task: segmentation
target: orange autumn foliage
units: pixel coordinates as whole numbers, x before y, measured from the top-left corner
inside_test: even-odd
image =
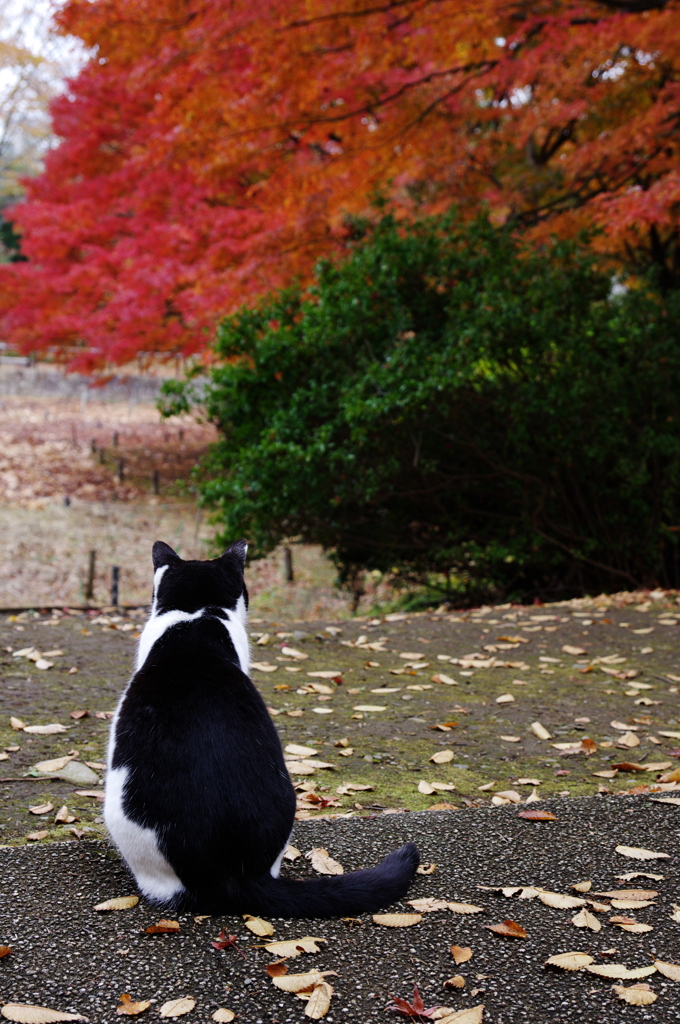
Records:
[[[680,0],[310,0],[298,4],[276,0],[69,0],[58,17],[63,30],[79,36],[96,54],[52,109],[59,146],[49,154],[43,174],[27,183],[27,199],[12,214],[29,262],[0,267],[0,326],[4,337],[28,350],[54,346],[73,367],[85,370],[127,361],[141,352],[196,352],[206,347],[218,317],[293,279],[306,279],[317,257],[342,252],[352,229],[347,218],[370,213],[370,197],[380,191],[401,215],[437,212],[455,202],[465,218],[487,208],[494,223],[510,223],[538,238],[599,226],[596,244],[636,268],[656,263],[666,286],[680,285]]]

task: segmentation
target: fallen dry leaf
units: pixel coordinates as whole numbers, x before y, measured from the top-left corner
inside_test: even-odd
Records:
[[[383,926],[397,928],[410,927],[422,921],[422,915],[418,913],[396,913],[392,914],[372,915],[373,923]]]
[[[431,756],[429,761],[438,764],[448,763],[454,759],[454,753],[450,750],[442,750]]]
[[[289,844],[286,849],[284,853],[284,859],[292,861],[296,860],[297,858],[301,856],[301,851]]]
[[[484,927],[501,936],[513,938],[527,938],[527,931],[519,924],[511,920],[507,920],[501,923],[493,925],[485,925]]]
[[[271,923],[260,918],[249,915],[243,915],[245,923],[245,927],[254,934],[259,937],[265,937],[274,934],[274,928]]]
[[[315,969],[311,971],[298,974],[292,974],[276,975],[272,976],[272,981],[275,987],[282,991],[293,993],[308,991],[312,989],[323,981],[326,976],[337,974],[333,971],[326,971],[322,972]]]
[[[671,855],[665,853],[661,853],[652,851],[642,848],[638,848],[621,845],[615,846],[615,851],[621,855],[629,858],[641,860],[649,860],[667,858]]]
[[[268,943],[263,946],[267,951],[283,958],[293,958],[297,957],[303,953],[314,953],[319,952],[320,947],[316,943],[328,941],[324,938],[305,936],[299,939],[276,941]]]
[[[454,988],[461,989],[465,987],[465,979],[460,975],[456,975],[446,980],[443,984],[443,987],[448,988]]]
[[[11,947],[6,945],[0,945],[0,958],[3,958],[11,953]]]
[[[145,933],[154,934],[179,933],[180,929],[180,925],[178,921],[167,919],[160,919],[158,923],[150,926],[144,929]]]
[[[653,905],[653,901],[645,900],[636,900],[623,898],[625,899],[611,899],[611,906],[616,909],[638,910]]]
[[[137,905],[139,901],[139,896],[126,896],[105,901],[93,907],[95,911],[108,911],[129,909]]]
[[[484,1012],[484,1003],[477,1006],[462,1010],[456,1012],[439,1020],[439,1024],[482,1024]]]
[[[326,982],[322,982],[315,986],[307,1003],[304,1011],[304,1015],[312,1019],[320,1019],[329,1011],[331,999],[334,990],[331,985]]]
[[[49,831],[37,831],[26,834],[26,838],[27,840],[32,842],[41,840],[45,838],[49,835]]]
[[[586,654],[587,652],[582,648],[567,644],[562,646],[561,650],[565,653],[573,656],[577,656]]]
[[[527,809],[518,812],[518,817],[534,821],[549,821],[558,820],[556,816],[547,810],[539,809]]]
[[[219,1024],[227,1024],[235,1019],[236,1015],[234,1012],[226,1008],[220,1008],[212,1014],[211,1019]]]
[[[54,821],[55,823],[66,824],[70,824],[80,819],[70,813],[66,805],[62,805],[55,816]]]
[[[514,695],[507,693],[499,695],[495,700],[495,703],[500,704],[507,704],[515,701]]]
[[[47,774],[60,771],[73,759],[73,755],[67,755],[61,757],[40,762],[32,766],[36,770],[42,773]]]
[[[48,813],[54,809],[54,805],[49,802],[37,805],[29,806],[28,811],[35,815],[40,815]]]
[[[656,972],[655,966],[629,969],[622,964],[607,964],[605,965],[589,965],[586,969],[590,972],[604,977],[621,980],[628,980],[644,978]]]
[[[416,870],[416,873],[422,875],[428,875],[433,874],[437,869],[437,865],[433,862],[429,862],[431,863],[420,864]]]
[[[384,1009],[396,1011],[404,1016],[412,1018],[432,1017],[438,1007],[426,1008],[418,988],[417,984],[414,983],[413,994],[410,1002],[399,997],[390,996],[392,1002]]]
[[[582,898],[551,892],[539,891],[538,896],[539,900],[548,906],[558,909],[571,909],[584,906],[587,901]]]
[[[7,1019],[22,1024],[56,1024],[63,1021],[88,1021],[86,1017],[79,1015],[27,1004],[17,1004],[7,1003],[2,1008],[2,1015]]]
[[[640,739],[633,731],[628,731],[620,737],[616,745],[620,747],[632,748],[640,745]]]
[[[680,905],[675,904],[671,904],[673,911],[670,916],[671,920],[677,923],[680,923]]]
[[[636,934],[642,934],[653,930],[652,926],[650,925],[638,922],[631,919],[625,920],[617,920],[614,916],[608,920],[611,923],[625,931]]]
[[[467,947],[461,947],[457,945],[451,945],[450,951],[457,965],[469,961],[473,956],[473,952],[471,948]]]
[[[168,1001],[160,1007],[160,1016],[165,1018],[182,1016],[192,1011],[195,1005],[195,999],[190,996]]]
[[[604,891],[593,892],[594,896],[602,896],[606,898],[612,898],[636,900],[651,900],[658,896],[658,891],[654,890],[634,889],[622,889],[618,890]]]
[[[591,913],[586,909],[584,908],[571,919],[571,923],[577,927],[582,928],[587,928],[595,932],[599,932],[601,929],[601,922]]]
[[[16,717],[12,716],[9,720],[11,728],[16,731],[22,731],[25,727],[25,723],[20,719]]]
[[[663,975],[674,981],[680,981],[680,965],[665,962],[656,960],[654,963],[656,970]]]
[[[443,899],[439,899],[432,897],[426,897],[413,900],[407,901],[408,905],[412,906],[417,913],[424,913],[448,909],[448,902]]]
[[[675,806],[680,806],[680,797],[652,797],[649,802],[655,802],[674,805]]]
[[[325,848],[313,848],[304,855],[311,863],[313,869],[322,874],[329,875],[339,875],[344,874],[344,869],[340,863],[332,858]]]
[[[554,966],[564,970],[571,971],[580,970],[592,964],[594,959],[590,954],[581,952],[566,952],[551,956],[545,963],[545,965]]]
[[[133,1001],[128,993],[123,993],[120,997],[120,1004],[115,1011],[119,1015],[129,1015],[131,1016],[140,1014],[150,1007],[150,1001]]]
[[[614,985],[613,989],[620,999],[631,1005],[641,1006],[642,1005],[649,1005],[655,1002],[658,997],[657,994],[652,991],[648,985],[642,984],[627,987]]]
[[[577,891],[582,892],[590,892],[592,885],[592,880],[587,880],[582,882],[573,884],[571,888]]]
[[[297,756],[304,757],[313,756],[317,754],[318,750],[314,748],[292,744],[287,744],[284,749],[286,753]]]
[[[459,902],[453,902],[449,901],[447,904],[448,909],[452,912],[465,915],[468,914],[474,914],[484,912],[484,908],[472,904]]]
[[[269,976],[273,978],[282,976],[288,973],[288,966],[284,960],[280,960],[266,966],[266,971]]]
[[[30,734],[45,735],[53,735],[67,732],[66,727],[59,723],[51,723],[46,725],[25,726],[23,731]],[[51,667],[50,663],[47,664]]]

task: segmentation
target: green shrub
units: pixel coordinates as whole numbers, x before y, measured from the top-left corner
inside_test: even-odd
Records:
[[[483,220],[461,226],[452,216],[401,225],[388,216],[356,242],[344,263],[322,263],[310,290],[284,292],[224,320],[215,346],[219,357],[202,400],[222,435],[201,471],[201,499],[217,509],[225,541],[246,535],[261,555],[287,536],[322,545],[331,552],[345,581],[363,569],[394,571],[414,580],[464,581],[470,596],[550,596],[656,584],[679,585],[680,299],[644,285],[612,298],[610,276],[598,270],[586,248],[559,242],[535,250]],[[166,394],[166,413],[186,407],[188,390],[172,386]]]

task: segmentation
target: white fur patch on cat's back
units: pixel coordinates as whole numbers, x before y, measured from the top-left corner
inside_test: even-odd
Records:
[[[136,672],[143,666],[153,646],[168,629],[181,622],[193,621],[203,615],[203,609],[193,613],[177,610],[173,610],[157,615],[153,608],[151,614],[144,627],[139,640],[136,665]]]
[[[222,620],[230,636],[239,660],[240,667],[244,674],[249,675],[250,647],[246,627],[247,612],[244,597],[240,596],[234,610],[223,608],[228,620]]]
[[[182,883],[159,849],[154,829],[141,827],[124,814],[123,800],[128,768],[109,769],[106,780],[104,815],[105,823],[114,842],[134,875],[140,890],[150,900],[162,902],[167,901],[184,891]]]

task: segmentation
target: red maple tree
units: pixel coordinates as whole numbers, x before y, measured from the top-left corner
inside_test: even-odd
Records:
[[[2,334],[26,350],[55,346],[74,368],[87,370],[128,360],[141,352],[190,353],[205,348],[218,317],[269,290],[308,275],[317,257],[343,250],[351,216],[370,214],[371,197],[379,190],[401,214],[435,212],[456,202],[465,217],[486,208],[495,223],[510,223],[539,238],[547,233],[572,234],[584,227],[600,227],[597,245],[636,268],[657,263],[664,286],[680,285],[680,0],[312,0],[296,5],[277,0],[69,0],[59,15],[60,26],[93,48],[93,58],[53,107],[54,129],[62,143],[49,154],[43,174],[27,183],[27,200],[12,213],[29,262],[0,267],[0,309]]]

